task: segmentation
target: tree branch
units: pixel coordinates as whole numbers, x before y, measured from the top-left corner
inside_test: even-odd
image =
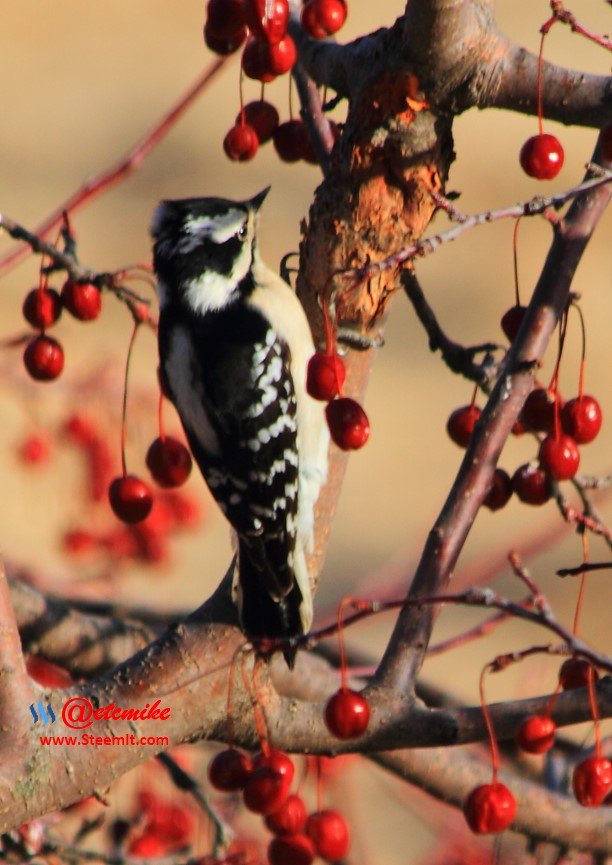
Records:
[[[535,368],[542,357],[558,321],[567,304],[573,275],[591,235],[609,200],[611,190],[608,185],[590,190],[576,197],[566,216],[556,227],[555,236],[523,323],[515,341],[505,360],[500,376],[478,423],[450,493],[427,541],[408,595],[409,599],[441,593],[448,584],[458,557],[489,486],[501,450],[532,387]],[[377,675],[378,683],[410,693],[425,655],[434,619],[433,609],[418,611],[405,608],[400,614]],[[593,160],[608,169],[599,142]]]

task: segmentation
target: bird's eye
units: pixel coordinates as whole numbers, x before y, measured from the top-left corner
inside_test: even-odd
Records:
[[[238,232],[238,235],[237,235],[239,239],[244,240],[247,236],[247,226],[243,225]]]

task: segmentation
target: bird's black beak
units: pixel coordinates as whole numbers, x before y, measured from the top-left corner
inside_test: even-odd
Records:
[[[258,211],[263,203],[269,192],[272,186],[268,186],[257,194],[251,199],[248,202],[249,205],[253,210]]]

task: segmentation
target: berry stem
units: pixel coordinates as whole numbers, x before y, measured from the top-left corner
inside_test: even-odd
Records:
[[[289,110],[290,120],[293,120],[294,115],[293,114],[293,75],[289,75],[288,86],[288,104]]]
[[[576,302],[572,305],[576,310],[579,316],[581,332],[581,338],[582,342],[580,367],[579,376],[578,397],[581,402],[584,390],[584,379],[586,355],[586,329],[584,315],[580,306]]]
[[[269,756],[270,752],[269,736],[265,717],[257,692],[257,683],[256,679],[259,661],[256,658],[253,669],[253,680],[250,681],[246,670],[245,663],[246,656],[243,653],[241,661],[241,672],[244,685],[250,699],[256,728],[262,751],[265,757]]]
[[[470,404],[470,408],[473,408],[475,405],[478,392],[478,385],[475,385],[473,392],[472,397]]]
[[[580,587],[576,605],[573,626],[573,633],[576,637],[578,634],[578,629],[583,603],[587,577],[586,572],[582,572],[580,575]],[[583,530],[581,535],[583,558],[583,563],[588,565],[589,559],[589,540],[587,532]]]
[[[557,357],[554,368],[549,387],[549,391],[551,391],[554,398],[554,432],[555,440],[559,438],[561,434],[560,415],[558,393],[558,384],[560,369],[560,365],[562,357],[566,335],[568,318],[568,310],[564,309],[559,325],[559,339]]]
[[[226,707],[227,721],[227,731],[228,747],[233,749],[234,741],[234,678],[238,661],[243,652],[243,646],[239,646],[234,653],[231,662],[228,677],[228,687]]]
[[[135,321],[129,343],[126,361],[124,380],[124,386],[122,408],[121,433],[121,457],[122,471],[124,478],[127,474],[126,457],[125,455],[126,443],[126,432],[128,385],[129,370],[131,358],[136,336],[140,323]]]
[[[320,756],[317,756],[316,761],[316,802],[317,812],[322,812],[322,760]]]
[[[243,89],[243,85],[244,73],[242,67],[241,67],[239,75],[239,92],[240,114],[240,124],[243,128],[246,123],[245,113],[244,106]]]
[[[343,630],[343,615],[345,606],[351,603],[352,599],[347,596],[342,599],[338,607],[337,622],[337,627],[339,651],[339,657],[341,677],[341,687],[344,692],[348,689],[347,678],[347,672],[346,655]]]
[[[166,438],[164,424],[163,415],[164,397],[162,392],[160,388],[160,391],[158,401],[158,422],[159,436],[162,441],[165,441]]]
[[[483,716],[489,739],[491,749],[492,775],[492,783],[497,783],[497,779],[499,766],[499,750],[488,706],[486,702],[484,684],[484,679],[486,674],[490,667],[488,664],[482,670],[479,682],[479,689]]]
[[[538,126],[539,136],[543,135],[543,126],[542,117],[543,113],[542,104],[542,84],[543,62],[543,50],[545,38],[550,28],[555,21],[553,16],[541,29],[541,34],[540,47],[538,56],[537,73],[537,104]]]
[[[513,253],[514,275],[515,299],[516,306],[520,306],[519,282],[518,273],[518,234],[521,217],[519,217],[515,222],[513,233]]]
[[[595,681],[594,668],[590,665],[588,673],[588,685],[589,703],[594,724],[595,750],[596,757],[600,759],[602,755],[602,748],[600,724],[600,719],[595,688]]]

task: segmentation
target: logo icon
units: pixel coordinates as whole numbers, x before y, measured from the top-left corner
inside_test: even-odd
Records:
[[[49,702],[45,708],[42,699],[36,705],[30,704],[29,708],[35,724],[38,724],[39,717],[45,727],[48,723],[53,724],[57,718]]]

